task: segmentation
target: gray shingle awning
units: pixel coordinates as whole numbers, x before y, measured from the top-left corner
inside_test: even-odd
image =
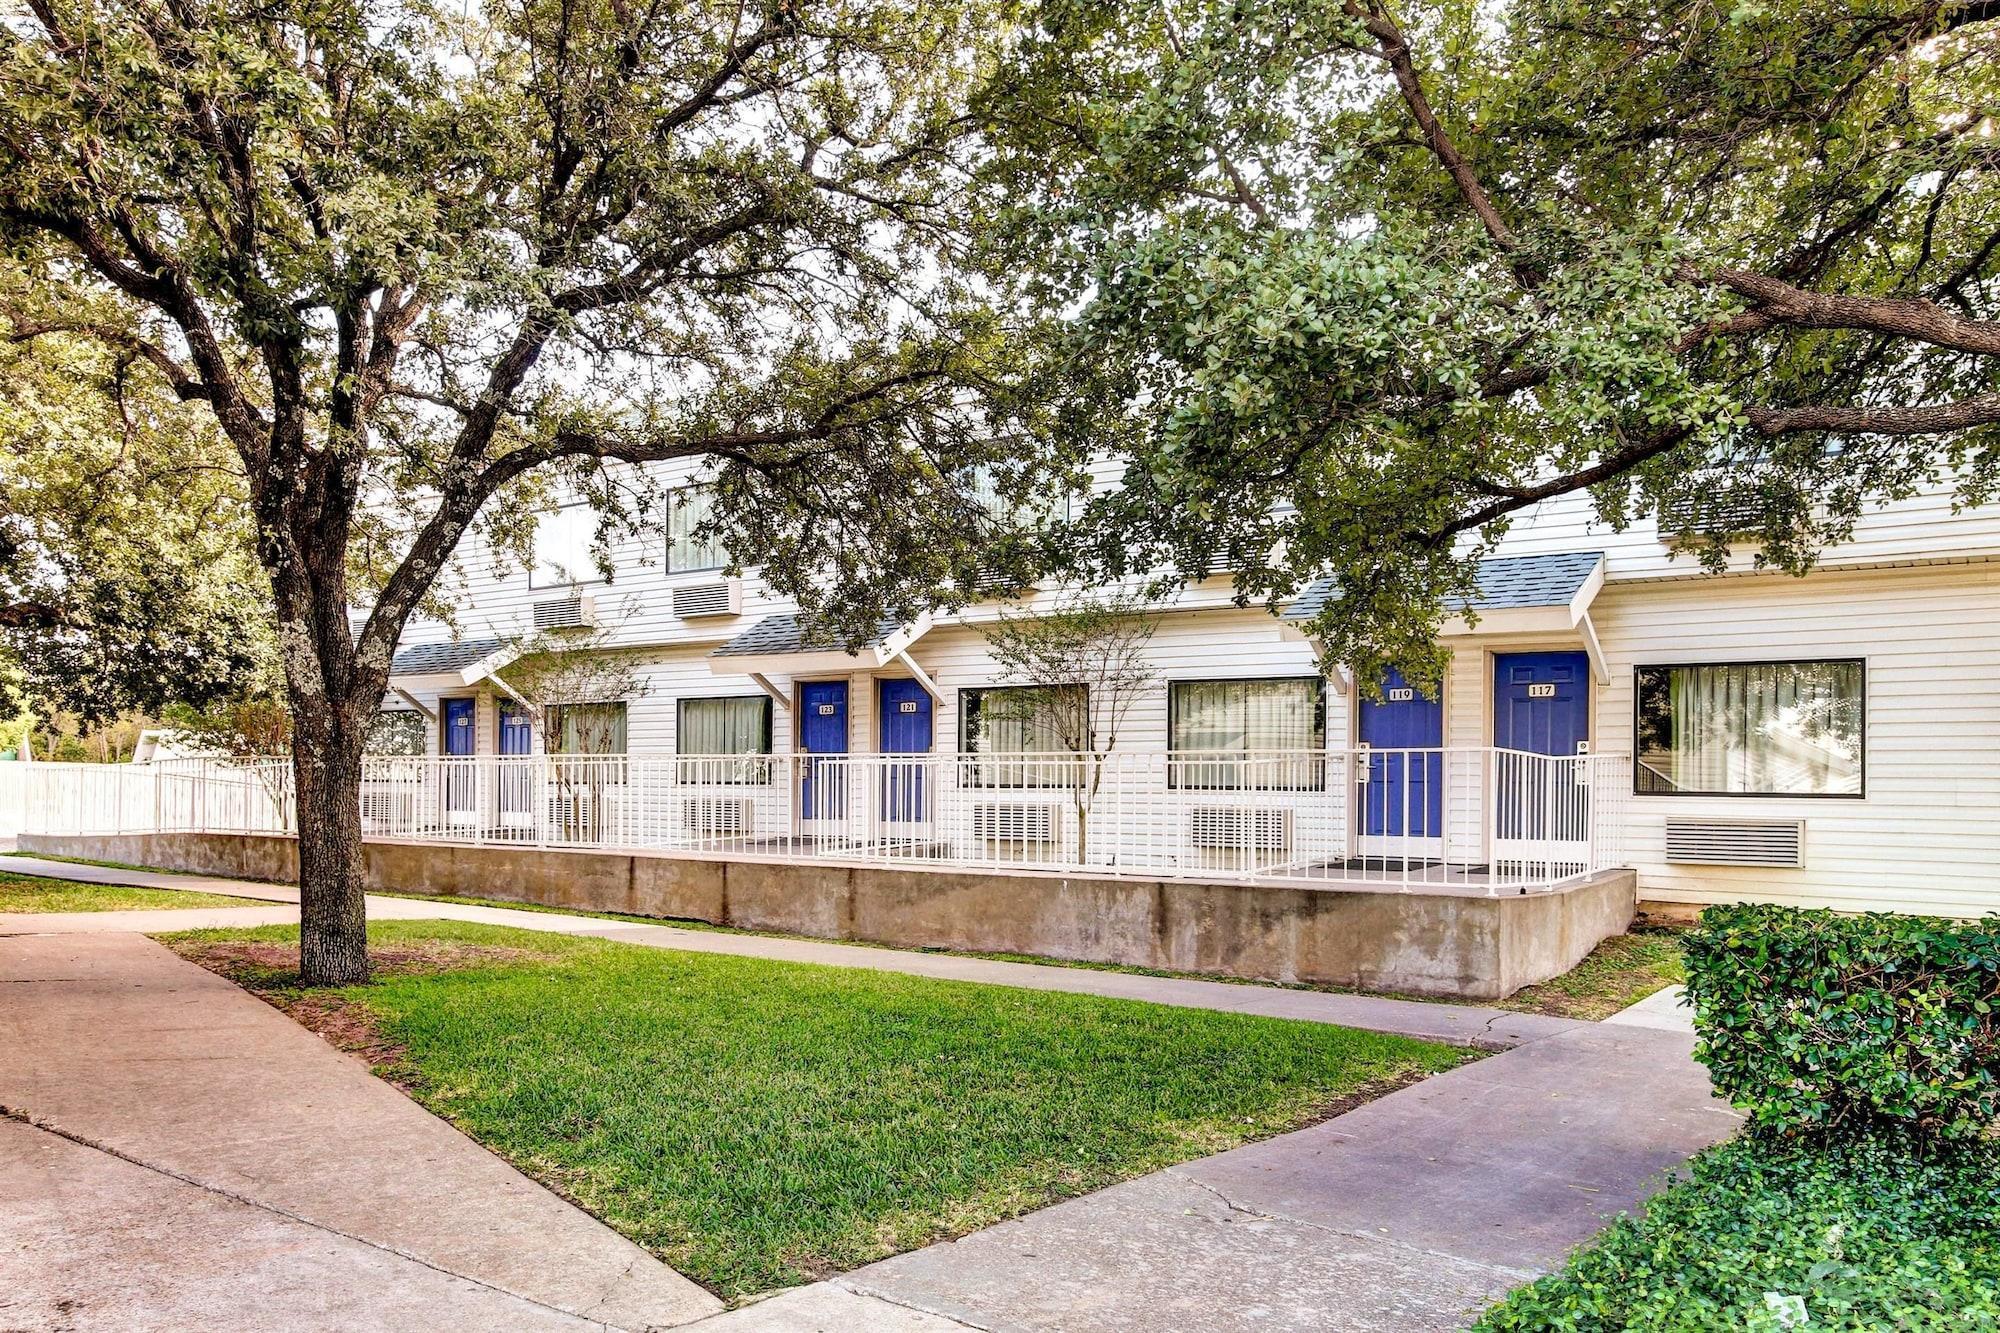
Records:
[[[846,646],[835,636],[822,633],[807,633],[793,615],[772,615],[763,618],[744,632],[711,652],[714,657],[836,653],[846,651]],[[898,622],[885,620],[859,647],[868,648],[884,643],[904,627]]]
[[[1448,611],[1486,611],[1569,606],[1606,558],[1601,550],[1490,558],[1480,562],[1478,573],[1479,594],[1468,603],[1457,598],[1447,603]],[[1306,621],[1315,617],[1330,603],[1340,600],[1336,580],[1328,576],[1306,586],[1281,612],[1286,621]]]
[[[502,641],[494,637],[412,645],[398,650],[392,659],[391,678],[457,672],[489,657],[501,648]]]

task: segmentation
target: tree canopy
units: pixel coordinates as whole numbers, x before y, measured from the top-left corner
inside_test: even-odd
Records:
[[[0,51],[0,242],[46,250],[42,281],[92,302],[113,302],[142,327],[107,331],[178,399],[201,406],[240,461],[295,726],[306,975],[321,982],[363,975],[357,786],[360,753],[402,628],[482,512],[503,518],[552,483],[581,489],[616,523],[645,519],[655,502],[642,463],[700,459],[714,475],[716,522],[730,548],[761,561],[767,580],[849,634],[975,585],[995,523],[962,480],[979,467],[1018,497],[1032,484],[1016,459],[1037,406],[1015,395],[1003,318],[960,273],[967,236],[971,93],[991,70],[1008,29],[1001,0],[799,3],[789,0],[501,0],[469,9],[414,0],[29,1]],[[369,603],[357,632],[348,607]]]
[[[89,726],[131,709],[154,713],[173,703],[203,707],[241,692],[268,659],[269,636],[264,575],[251,555],[240,465],[209,424],[184,412],[143,365],[134,346],[111,338],[114,328],[136,336],[123,312],[79,302],[74,293],[39,290],[20,266],[0,269],[7,313],[0,321],[0,558],[0,663],[0,715],[25,705],[43,716],[62,711]],[[79,336],[67,330],[88,323],[102,336]]]
[[[2000,6],[1968,0],[1510,0],[1426,0],[1396,7],[1370,0],[1173,0],[1155,5],[1049,0],[991,105],[1007,151],[989,175],[1004,245],[994,265],[1057,331],[1074,441],[1108,442],[1128,458],[1125,482],[1078,525],[1080,556],[1096,571],[1236,569],[1244,597],[1281,598],[1309,574],[1337,574],[1344,594],[1315,623],[1333,655],[1368,669],[1387,658],[1434,668],[1440,613],[1514,515],[1546,498],[1587,489],[1612,523],[1660,513],[1714,564],[1747,510],[1768,565],[1799,572],[1872,501],[1948,480],[1966,500],[1986,499],[2000,470],[2000,329],[1992,308],[2000,233],[1993,115]]]

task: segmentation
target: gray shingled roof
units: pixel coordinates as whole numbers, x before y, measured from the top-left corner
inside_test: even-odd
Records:
[[[713,651],[712,656],[776,655],[843,651],[846,646],[835,637],[823,633],[805,634],[794,615],[773,615],[764,618],[743,633]],[[883,642],[902,628],[899,622],[884,620],[862,646],[871,646]]]
[[[501,647],[500,639],[484,639],[451,641],[414,645],[400,649],[392,659],[391,676],[427,675],[460,670],[489,656]]]
[[[1478,573],[1479,593],[1469,606],[1476,611],[1567,605],[1605,556],[1598,551],[1492,558],[1480,562]],[[1311,620],[1340,595],[1334,579],[1328,576],[1310,584],[1282,611],[1284,620]],[[1467,604],[1456,599],[1446,604],[1449,610],[1464,610]]]

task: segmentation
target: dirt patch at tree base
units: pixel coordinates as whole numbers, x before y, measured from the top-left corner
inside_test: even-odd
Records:
[[[381,1036],[377,1019],[360,998],[346,991],[303,987],[299,980],[299,945],[263,940],[182,940],[162,941],[182,957],[244,988],[342,1051],[356,1055],[401,1087],[409,1088],[408,1079],[396,1074],[406,1050]],[[464,968],[553,959],[554,955],[527,949],[439,940],[374,947],[368,951],[372,970],[376,978],[445,972]]]

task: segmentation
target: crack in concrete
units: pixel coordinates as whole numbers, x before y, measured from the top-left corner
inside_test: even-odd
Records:
[[[854,1282],[851,1275],[831,1280],[828,1285],[866,1299],[877,1300],[889,1305],[931,1317],[943,1319],[960,1327],[977,1330],[981,1333],[1010,1333],[1013,1325],[976,1322],[970,1318],[970,1312],[962,1309],[938,1307],[895,1295],[881,1289]]]
[[[311,1229],[386,1253],[441,1274],[511,1298],[552,1313],[628,1333],[646,1333],[646,1325],[637,1330],[591,1318],[588,1314],[566,1309],[490,1281],[436,1264],[420,1255],[368,1237],[354,1234],[292,1211],[188,1175],[59,1126],[21,1108],[0,1104],[0,1117],[227,1200],[283,1218]]]
[[[1262,1220],[1296,1226],[1326,1234],[1364,1241],[1431,1259],[1443,1259],[1476,1270],[1504,1277],[1516,1284],[1541,1276],[1540,1270],[1522,1269],[1475,1259],[1447,1251],[1413,1244],[1383,1235],[1341,1227],[1250,1206],[1232,1198],[1222,1190],[1177,1168],[1167,1168],[1164,1173],[1209,1194],[1233,1212]]]

